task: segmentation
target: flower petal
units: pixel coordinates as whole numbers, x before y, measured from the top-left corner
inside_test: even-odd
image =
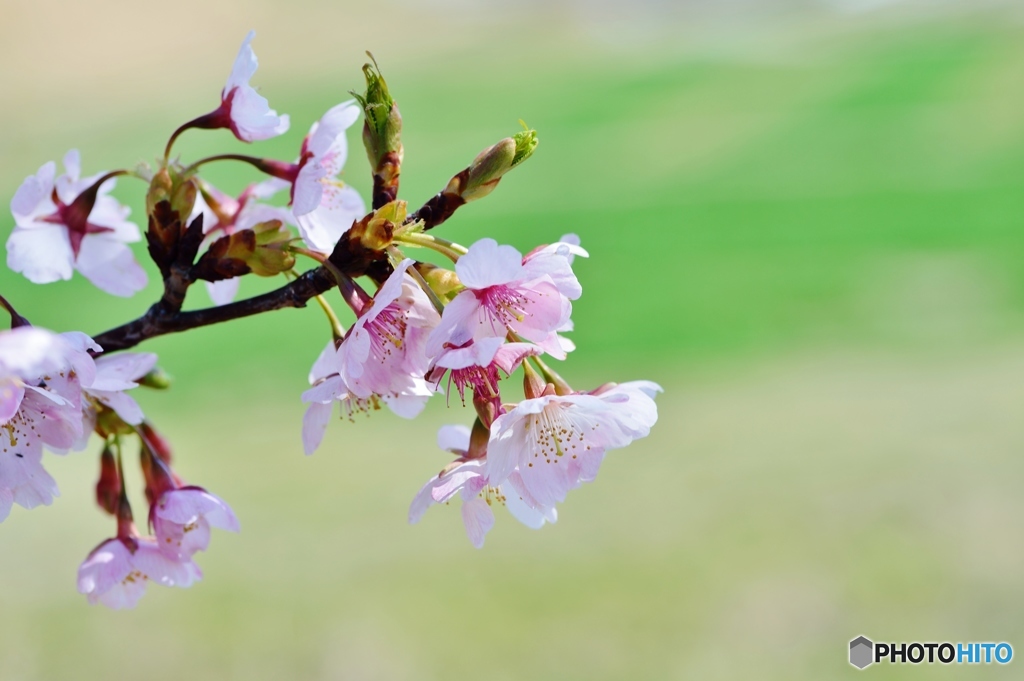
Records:
[[[100,289],[113,295],[124,297],[130,297],[145,287],[148,279],[146,273],[136,261],[132,252],[125,244],[104,234],[93,234],[83,239],[75,265],[76,269]]]
[[[490,507],[484,499],[477,498],[463,503],[462,508],[462,515],[467,534],[473,546],[479,549],[483,547],[485,537],[494,524],[494,517]]]

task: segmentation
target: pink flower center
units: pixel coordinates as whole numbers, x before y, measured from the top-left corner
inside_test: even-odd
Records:
[[[467,386],[471,387],[477,397],[484,397],[492,399],[500,399],[498,384],[500,380],[496,366],[492,363],[488,367],[472,366],[460,369],[451,369],[449,378],[450,384],[454,383],[465,405],[465,397],[464,393]]]
[[[515,322],[522,323],[529,314],[526,310],[529,301],[527,297],[512,287],[503,284],[488,287],[475,293],[482,307],[487,310],[491,317],[505,326],[509,326]]]
[[[407,315],[397,303],[393,302],[377,315],[374,319],[367,322],[365,326],[371,342],[371,356],[377,358],[383,364],[389,361],[394,353],[402,351],[407,330]]]

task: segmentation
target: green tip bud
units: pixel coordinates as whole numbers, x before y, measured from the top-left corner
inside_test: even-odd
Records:
[[[400,137],[402,120],[396,103],[390,95],[386,82],[374,60],[373,64],[364,64],[363,71],[367,86],[364,95],[352,93],[364,110],[365,118],[363,136],[369,159],[375,169],[388,153],[398,154],[399,161],[403,152]]]
[[[447,191],[457,193],[467,202],[482,198],[492,192],[505,174],[531,156],[539,143],[535,130],[526,130],[513,136],[502,140],[481,152],[474,160],[466,172],[465,176],[459,175],[452,179]]]
[[[138,380],[139,385],[155,389],[164,390],[171,388],[171,377],[164,371],[157,367]]]
[[[515,154],[511,166],[512,169],[529,158],[533,154],[539,143],[539,141],[535,130],[528,129],[516,134],[512,137],[516,146]]]

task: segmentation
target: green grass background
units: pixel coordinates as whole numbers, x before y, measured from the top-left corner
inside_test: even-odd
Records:
[[[809,10],[724,30],[715,41],[683,21],[604,42],[559,15],[547,22],[503,13],[459,24],[431,47],[393,49],[373,31],[348,30],[348,42],[373,47],[406,119],[402,196],[418,206],[482,148],[528,123],[542,138],[537,154],[485,200],[462,208],[439,234],[466,244],[488,235],[526,250],[572,231],[592,253],[576,267],[586,292],[574,309],[578,351],[558,370],[582,389],[608,380],[653,379],[664,384],[660,421],[650,438],[609,456],[597,482],[571,494],[557,524],[533,533],[501,515],[482,552],[467,544],[456,507],[433,509],[419,526],[405,525],[406,505],[420,485],[447,461],[432,445],[437,424],[470,420],[466,411],[437,402],[414,423],[382,414],[334,424],[316,457],[302,457],[299,436],[305,375],[329,332],[317,308],[283,311],[148,343],[176,379],[172,392],[141,395],[150,418],[173,439],[180,474],[231,501],[243,524],[241,536],[216,535],[200,562],[206,580],[186,591],[152,588],[136,611],[116,613],[90,607],[74,592],[74,567],[114,526],[89,501],[97,461],[92,450],[47,462],[64,495],[51,508],[14,512],[0,531],[0,679],[465,679],[843,678],[858,673],[845,662],[847,640],[863,633],[876,640],[1007,640],[1024,653],[1022,568],[1024,405],[1024,89],[1024,29],[1014,13],[844,15]],[[214,60],[163,89],[151,70],[135,74],[144,99],[127,76],[63,107],[42,82],[5,115],[0,195],[6,202],[25,174],[77,145],[89,170],[128,164],[157,155],[170,129],[212,106],[244,27],[235,20],[219,34]],[[256,80],[275,107],[292,115],[293,131],[252,151],[291,158],[307,125],[361,82],[353,50],[310,73],[272,43],[280,30],[263,9],[256,48],[263,60]],[[80,279],[38,288],[5,270],[1,291],[37,325],[96,333],[141,313],[160,292],[156,282],[130,301],[108,298]],[[1013,678],[1019,659],[1007,668],[872,668],[877,678]],[[223,133],[192,132],[179,145],[184,159],[243,147]],[[368,189],[364,158],[354,133],[345,180]],[[245,169],[217,166],[209,178],[232,191],[251,179]],[[140,216],[142,186],[123,179],[116,193]],[[428,27],[464,20],[449,6]],[[393,4],[403,25],[416,26],[415,11]],[[246,281],[243,293],[265,290],[279,282]],[[209,304],[198,286],[188,305]]]

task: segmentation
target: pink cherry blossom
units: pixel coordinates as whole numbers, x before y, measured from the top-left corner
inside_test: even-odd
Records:
[[[439,323],[439,316],[427,297],[407,271],[414,263],[407,259],[398,265],[347,333],[338,351],[339,373],[348,389],[356,396],[364,399],[373,396],[410,397],[410,413],[405,415],[410,418],[417,415],[432,393],[423,377],[430,364],[425,349],[428,334]]]
[[[214,115],[224,119],[221,127],[229,127],[238,139],[247,142],[265,140],[287,132],[290,123],[288,115],[278,115],[276,111],[270,108],[267,100],[248,83],[258,67],[258,61],[251,47],[251,42],[255,35],[255,31],[250,31],[242,43],[229,77],[222,92],[222,105]]]
[[[233,532],[240,532],[239,522],[229,505],[221,499],[200,487],[188,486],[169,490],[161,494],[151,509],[151,517],[159,549],[167,557],[180,561],[190,558],[196,551],[203,551],[208,547],[211,526]]]
[[[130,211],[109,194],[116,182],[115,178],[108,179],[100,186],[93,203],[76,200],[100,178],[102,174],[80,179],[80,162],[77,150],[71,150],[64,158],[65,174],[55,178],[55,163],[49,162],[22,183],[11,202],[11,211],[17,224],[7,242],[7,264],[13,270],[23,274],[35,284],[71,279],[73,269],[78,271],[100,289],[117,296],[128,297],[145,287],[148,278],[127,245],[142,239],[138,227],[126,219]]]
[[[465,459],[470,444],[471,430],[463,426],[443,426],[438,433],[438,446],[460,456],[458,460],[427,482],[414,498],[409,508],[409,523],[417,523],[432,504],[446,504],[458,494],[462,497],[462,518],[470,541],[477,548],[482,548],[485,537],[495,522],[491,507],[495,502],[505,505],[513,516],[527,527],[538,529],[548,522],[557,521],[557,512],[553,505],[540,505],[526,490],[515,471],[499,485],[492,485],[487,478],[487,464],[485,459]]]
[[[28,509],[41,505],[49,505],[59,493],[56,484],[42,466],[43,445],[57,452],[65,451],[84,440],[83,415],[79,373],[91,378],[94,371],[91,356],[77,352],[66,339],[43,329],[21,327],[0,333],[0,406],[3,412],[0,424],[0,461],[0,521],[6,518],[14,502]]]
[[[512,246],[500,245],[492,239],[482,239],[470,247],[467,254],[461,257],[456,265],[456,272],[465,289],[445,307],[441,322],[431,335],[427,347],[427,354],[437,356],[447,347],[455,348],[463,346],[470,341],[491,337],[505,338],[510,331],[542,347],[546,352],[560,358],[566,356],[556,334],[569,322],[572,307],[569,296],[560,289],[551,276],[551,271],[569,267],[567,259],[561,256],[543,257],[525,264],[520,253]]]
[[[116,538],[108,540],[92,551],[78,569],[77,590],[88,597],[89,604],[101,603],[112,609],[133,608],[144,593],[147,586],[150,582],[167,586],[185,588],[202,578],[202,572],[188,557],[180,560],[166,556],[158,549],[156,540],[150,537],[120,539]]]
[[[494,481],[503,481],[518,470],[526,491],[541,504],[547,505],[562,501],[569,490],[594,479],[607,450],[623,447],[647,435],[657,419],[657,409],[653,398],[662,389],[656,384],[644,380],[614,386],[597,394],[546,395],[522,401],[510,411],[497,417],[492,425],[488,449],[487,476]]]
[[[265,181],[249,185],[236,199],[205,183],[202,191],[211,197],[208,202],[201,193],[197,196],[190,220],[202,213],[204,220],[203,227],[207,243],[222,235],[229,235],[239,231],[252,228],[262,223],[277,220],[284,224],[296,224],[292,212],[287,208],[261,203],[259,199],[266,199],[288,187],[288,183],[277,178],[271,178]],[[233,301],[237,295],[241,278],[234,277],[214,282],[204,281],[208,294],[215,305],[224,305]]]
[[[330,253],[342,235],[366,212],[363,200],[353,188],[336,179],[347,159],[347,147],[346,130],[359,118],[360,108],[351,100],[337,105],[328,110],[318,122],[314,123],[303,143],[300,159],[292,190],[292,208],[302,237],[311,249],[324,253]]]

